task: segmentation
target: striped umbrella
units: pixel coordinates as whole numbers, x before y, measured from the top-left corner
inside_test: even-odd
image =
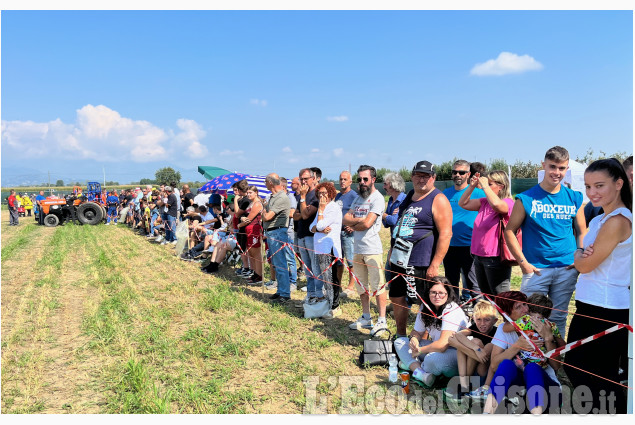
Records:
[[[265,176],[250,176],[248,175],[244,177],[247,181],[249,185],[257,186],[258,190],[258,196],[264,199],[272,193],[266,188],[265,180]],[[228,188],[223,189],[219,187],[212,191],[215,193],[220,193],[226,195],[234,193],[232,188],[231,190],[231,183]],[[294,193],[291,190],[291,182],[287,180],[287,189],[290,193]]]

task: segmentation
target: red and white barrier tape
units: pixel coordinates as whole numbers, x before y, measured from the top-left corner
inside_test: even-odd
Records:
[[[544,354],[538,347],[535,342],[531,339],[527,333],[520,329],[517,323],[508,316],[489,296],[485,294],[485,296],[489,301],[498,311],[502,315],[506,321],[510,322],[518,333],[524,337],[534,348],[534,354],[537,354],[540,358],[544,358]]]
[[[632,326],[623,324],[619,324],[597,334],[569,343],[562,347],[554,349],[544,354],[545,357],[549,358],[553,358],[558,356],[582,345],[587,343],[598,339],[603,336],[624,328],[628,329],[632,334],[633,330]]]

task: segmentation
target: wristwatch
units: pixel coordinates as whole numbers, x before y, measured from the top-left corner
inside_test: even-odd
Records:
[[[300,199],[300,202],[306,202],[306,199]]]

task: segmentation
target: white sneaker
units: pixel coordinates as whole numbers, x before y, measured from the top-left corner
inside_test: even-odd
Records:
[[[170,244],[175,245],[177,244],[177,240],[176,240],[169,242]]]
[[[290,287],[290,292],[295,292],[297,289],[297,285],[295,284],[291,284]]]
[[[366,319],[362,317],[364,316],[360,316],[357,320],[349,325],[349,328],[354,330],[357,329],[357,330],[361,328],[368,329],[372,329],[373,327],[372,318],[370,319]]]
[[[372,337],[378,333],[381,333],[385,331],[387,331],[387,324],[385,320],[383,321],[377,321],[375,325],[373,327],[370,333]]]
[[[110,225],[110,223],[106,223],[105,225]]]
[[[307,292],[307,287],[305,286],[300,289],[300,290],[304,292]]]
[[[426,385],[426,386],[430,387],[434,384],[436,377],[433,373],[425,372],[422,368],[418,368],[412,373],[412,377],[420,381]]]
[[[277,283],[275,280],[271,280],[267,282],[264,285],[266,289],[273,289],[277,288]]]
[[[159,244],[162,245],[167,245],[168,243],[168,242],[164,240]]]

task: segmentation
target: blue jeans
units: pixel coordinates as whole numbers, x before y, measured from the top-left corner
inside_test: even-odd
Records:
[[[493,378],[491,385],[491,390],[496,400],[500,404],[508,393],[511,386],[515,385],[520,387],[525,386],[527,390],[527,405],[530,410],[538,406],[542,406],[545,412],[554,396],[550,393],[556,394],[557,398],[556,402],[558,407],[560,404],[561,392],[558,383],[552,380],[547,374],[542,367],[535,363],[530,363],[525,366],[524,371],[519,369],[512,360],[505,359],[500,363]]]
[[[286,248],[281,250],[284,243],[288,243],[287,228],[280,228],[272,231],[264,231],[267,238],[269,250],[273,256],[271,260],[276,272],[277,288],[277,293],[283,297],[290,297],[290,270],[287,269],[287,257]],[[296,270],[294,266],[292,270]]]
[[[166,241],[171,242],[176,240],[175,229],[176,231],[176,217],[166,214],[167,218],[167,222],[165,222],[165,237]]]
[[[284,250],[286,256],[287,266],[289,271],[290,279],[290,284],[292,285],[296,284],[297,280],[297,265],[293,248],[287,245]]]
[[[405,364],[408,369],[414,361],[419,361],[425,371],[437,376],[444,375],[448,377],[458,376],[457,350],[449,346],[445,352],[431,352],[427,354],[418,356],[415,360],[409,352],[409,339],[406,337],[395,338],[394,345],[398,357],[401,362]],[[419,342],[420,347],[426,346],[434,342],[430,340],[423,340]]]
[[[158,214],[153,214],[151,217],[150,229],[151,235],[155,235],[154,234],[155,225],[154,224],[157,218],[158,218]]]
[[[557,267],[540,269],[540,275],[533,273],[522,276],[521,291],[528,296],[534,293],[540,293],[549,296],[553,303],[553,308],[552,313],[549,319],[557,325],[561,334],[564,338],[566,327],[567,313],[569,308],[569,304],[576,285],[578,272],[574,267],[566,271],[566,267]]]
[[[320,280],[315,278],[314,276],[319,276],[321,272],[317,260],[317,256],[314,250],[314,240],[313,236],[308,236],[298,239],[299,250],[302,260],[305,264],[305,269],[310,268],[313,274],[306,269],[305,275],[307,280],[307,297],[323,297],[323,282]]]
[[[353,249],[354,241],[353,233],[348,234],[347,232],[341,230],[340,236],[342,252],[342,258],[346,259],[348,267],[351,268],[353,267],[352,259],[354,255]]]

